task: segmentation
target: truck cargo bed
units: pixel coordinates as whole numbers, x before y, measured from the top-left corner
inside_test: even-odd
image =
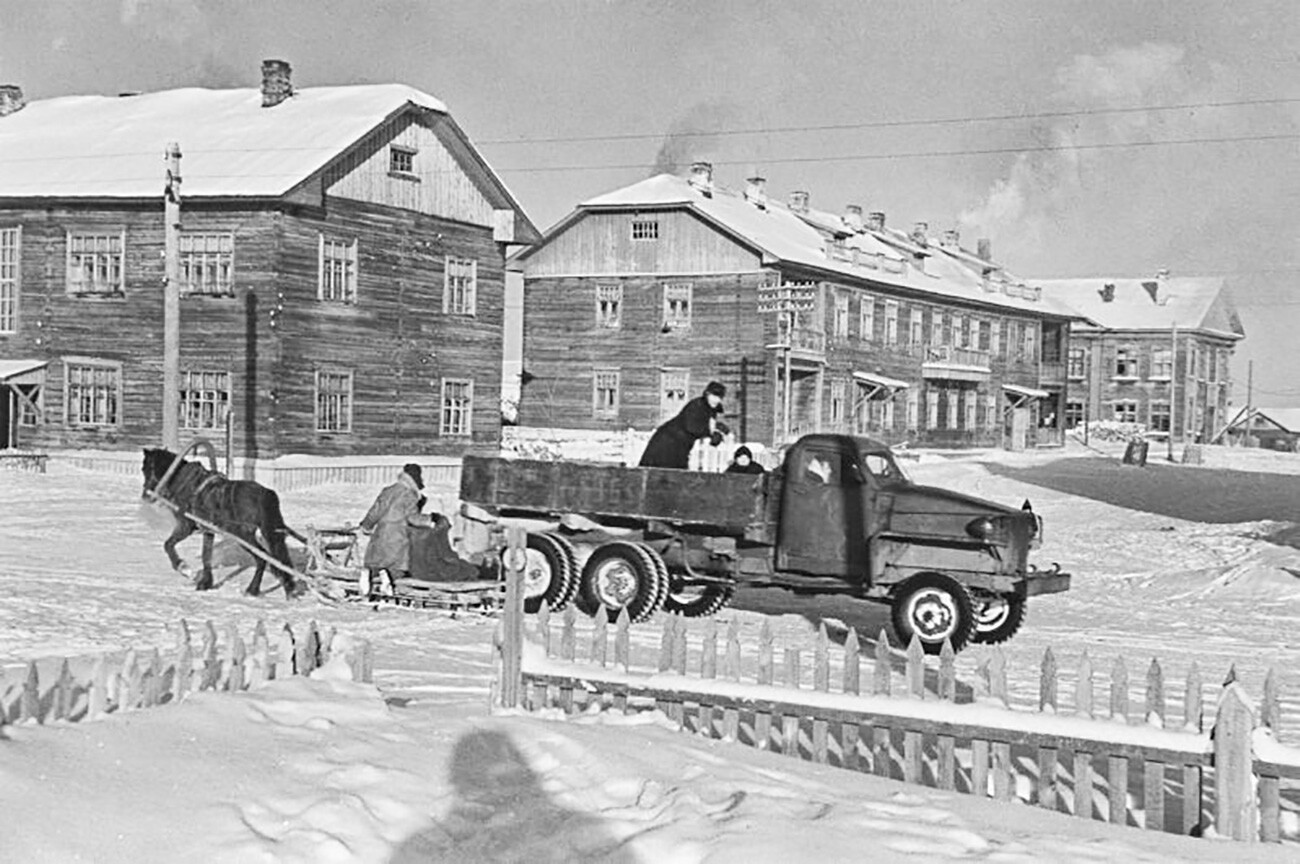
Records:
[[[710,533],[740,537],[764,522],[767,475],[723,474],[652,468],[633,468],[597,463],[521,460],[469,455],[463,461],[460,499],[491,510],[551,514],[575,513],[597,519],[651,521],[710,529]]]

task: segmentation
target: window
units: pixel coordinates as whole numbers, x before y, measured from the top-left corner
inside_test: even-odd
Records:
[[[1173,371],[1173,357],[1172,350],[1168,348],[1154,349],[1152,353],[1151,379],[1172,379]]]
[[[1005,359],[1005,349],[1004,347],[1007,343],[1007,330],[1008,322],[1004,319],[994,322],[991,326],[991,346],[990,350],[992,355]]]
[[[958,402],[959,393],[955,390],[948,390],[945,395],[946,409],[946,428],[953,429],[959,428]]]
[[[476,315],[476,288],[477,260],[465,259],[449,256],[445,259],[443,309],[444,313],[451,314],[472,316]]]
[[[1002,421],[1002,418],[999,412],[999,400],[997,395],[991,393],[986,395],[986,422],[989,429],[997,429]]]
[[[1010,321],[1008,329],[1006,343],[1006,350],[1013,360],[1020,360],[1024,359],[1024,324],[1020,321]]]
[[[919,421],[919,398],[920,394],[917,390],[909,388],[907,392],[906,415],[906,424],[908,430],[917,430]]]
[[[0,333],[12,333],[16,331],[19,294],[20,228],[0,229]]]
[[[389,169],[390,173],[403,174],[409,175],[414,174],[414,159],[417,151],[413,148],[397,145],[392,145],[389,150],[390,158],[390,164]]]
[[[327,239],[323,234],[319,236],[318,271],[318,300],[351,304],[357,301],[357,240],[347,241],[335,239]]]
[[[939,394],[937,390],[931,389],[926,392],[927,410],[927,416],[926,429],[934,429],[938,428],[938,420]]]
[[[1081,401],[1067,401],[1065,411],[1064,421],[1066,429],[1075,429],[1082,425],[1084,421],[1084,403]]]
[[[1208,356],[1208,377],[1209,381],[1213,382],[1217,381],[1218,361],[1218,349],[1214,348],[1210,348],[1207,352]]]
[[[919,307],[914,307],[910,309],[910,344],[915,347],[922,346],[924,339],[923,314],[923,309]]]
[[[882,406],[883,410],[882,427],[883,431],[893,431],[895,424],[895,396],[883,401]]]
[[[684,407],[688,401],[689,385],[689,371],[684,369],[663,369],[660,374],[660,422],[666,421],[677,415]]]
[[[634,241],[654,241],[659,239],[659,224],[657,220],[649,219],[634,219],[631,223],[631,239]]]
[[[844,294],[835,294],[834,302],[833,334],[835,338],[843,339],[849,336],[849,296]]]
[[[69,426],[118,426],[121,422],[120,408],[121,402],[122,380],[120,364],[90,359],[67,359],[66,363],[65,400],[66,421]]]
[[[20,385],[13,385],[25,399],[19,399],[19,425],[25,427],[34,427],[44,420],[43,386],[39,384]]]
[[[940,344],[944,346],[952,346],[954,343],[954,339],[952,315],[945,312],[939,315],[940,329]]]
[[[614,417],[618,415],[620,374],[618,370],[596,370],[593,375],[593,417]]]
[[[830,385],[830,423],[836,428],[843,423],[845,416],[845,386],[842,380],[833,380]]]
[[[894,345],[898,343],[898,330],[899,304],[895,301],[885,301],[885,342],[889,345]]]
[[[1138,422],[1138,407],[1136,402],[1129,401],[1113,403],[1113,419],[1118,422],[1130,423],[1134,423]]]
[[[943,344],[943,314],[937,309],[932,309],[930,313],[930,334],[929,345],[934,346],[939,346]]]
[[[621,326],[621,309],[623,297],[623,285],[597,285],[596,290],[596,322],[598,327],[618,330]]]
[[[993,326],[991,322],[986,320],[979,320],[978,327],[977,346],[980,351],[991,351]]]
[[[1086,360],[1085,349],[1081,347],[1071,347],[1068,352],[1067,359],[1067,378],[1074,380],[1082,380],[1086,378]]]
[[[351,432],[352,390],[353,381],[351,372],[317,370],[316,375],[316,431],[321,432]]]
[[[1123,347],[1116,350],[1114,366],[1114,378],[1136,378],[1138,374],[1138,362],[1135,349]]]
[[[180,427],[186,429],[224,429],[226,414],[230,404],[230,377],[227,372],[209,371],[181,372],[179,393]]]
[[[860,296],[859,333],[861,340],[868,341],[874,339],[875,323],[875,302],[873,297],[866,295]]]
[[[1149,430],[1167,433],[1171,430],[1171,405],[1167,402],[1152,402],[1149,406],[1150,417],[1149,422]]]
[[[1204,348],[1198,348],[1197,355],[1197,378],[1203,381],[1207,378],[1207,368],[1210,349]]]
[[[440,434],[444,436],[470,436],[472,428],[473,381],[465,379],[443,379],[442,381],[442,407],[440,429]]]
[[[124,293],[124,231],[114,234],[79,234],[69,233],[67,237],[67,290],[74,294],[105,295],[118,295]]]
[[[668,283],[664,285],[663,304],[664,325],[672,330],[685,330],[691,328],[693,287],[691,283]]]
[[[233,295],[233,233],[211,233],[183,232],[179,239],[181,278],[181,291],[191,294],[218,295]]]
[[[1230,356],[1229,351],[1225,349],[1219,352],[1219,377],[1222,382],[1227,383],[1230,379]]]
[[[968,348],[969,344],[967,340],[966,319],[963,315],[958,314],[953,316],[952,332],[953,344],[955,347]]]
[[[976,428],[976,418],[977,392],[973,390],[967,390],[965,393],[964,404],[965,424],[964,428],[968,431],[974,431]]]

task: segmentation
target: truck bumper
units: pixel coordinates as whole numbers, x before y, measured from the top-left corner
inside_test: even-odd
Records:
[[[1026,597],[1063,592],[1070,589],[1071,575],[1067,573],[1049,572],[1028,573],[1024,581],[1024,593]]]

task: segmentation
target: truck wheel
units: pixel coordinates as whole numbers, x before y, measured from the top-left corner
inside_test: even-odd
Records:
[[[1015,594],[1004,595],[978,595],[973,598],[974,632],[971,641],[978,644],[999,644],[1007,641],[1018,631],[1024,619],[1027,604],[1025,598]]]
[[[590,556],[582,572],[580,589],[577,598],[579,608],[591,616],[603,604],[612,618],[625,608],[632,623],[641,622],[653,615],[662,599],[661,589],[662,581],[652,559],[639,544],[621,541],[614,541],[598,547]]]
[[[576,563],[557,539],[546,534],[529,533],[526,539],[523,591],[525,600],[525,612],[536,613],[545,601],[553,612],[562,609],[572,596],[576,567]]]
[[[678,614],[688,618],[707,617],[714,615],[730,603],[734,595],[733,586],[715,585],[692,586],[680,585],[675,589],[670,589],[664,607],[666,612]]]
[[[642,620],[649,619],[656,612],[664,608],[669,595],[670,577],[668,568],[661,554],[650,545],[643,543],[637,543],[638,548],[647,556],[648,560],[652,563],[657,574],[657,595],[648,612],[644,615]]]
[[[903,646],[909,645],[913,635],[918,637],[925,652],[931,654],[940,654],[944,640],[950,641],[953,651],[960,651],[971,638],[974,627],[973,605],[969,591],[959,582],[943,574],[931,572],[916,575],[902,583],[895,592],[891,609],[891,619],[896,634]]]
[[[557,610],[563,610],[573,599],[579,588],[580,569],[578,563],[577,550],[571,541],[562,535],[550,532],[539,535],[549,539],[562,551],[567,567],[568,578],[566,579],[564,593],[557,597],[552,609]]]

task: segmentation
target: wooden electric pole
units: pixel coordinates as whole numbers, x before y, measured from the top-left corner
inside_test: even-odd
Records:
[[[181,224],[180,201],[181,197],[180,148],[176,142],[167,144],[166,157],[167,166],[164,196],[164,261],[165,265],[164,296],[163,391],[162,408],[162,441],[164,448],[179,451],[180,307],[180,234]]]

